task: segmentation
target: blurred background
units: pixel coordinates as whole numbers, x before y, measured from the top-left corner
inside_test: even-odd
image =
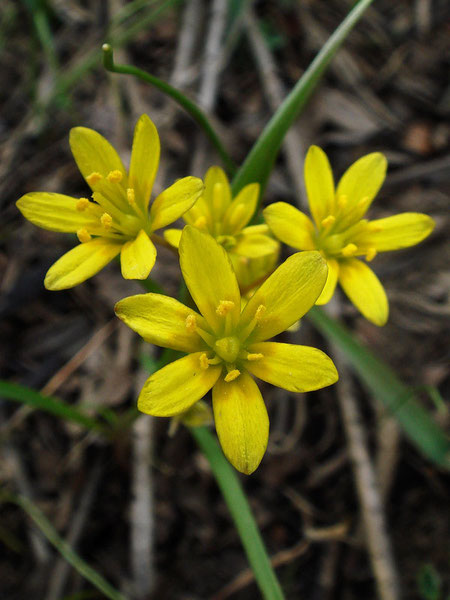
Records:
[[[0,14],[0,379],[20,383],[84,407],[89,414],[112,420],[132,410],[146,374],[142,358],[155,359],[160,354],[114,318],[113,302],[142,290],[136,282],[123,281],[116,263],[74,290],[48,293],[42,283],[49,266],[76,242],[69,235],[47,232],[26,222],[15,207],[16,200],[29,191],[52,191],[80,197],[88,192],[69,150],[68,137],[71,126],[94,127],[115,145],[125,162],[129,160],[133,127],[139,115],[146,111],[160,130],[162,153],[155,193],[187,174],[202,176],[210,165],[221,163],[197,126],[170,98],[129,76],[108,73],[101,67],[101,44],[108,40],[115,48],[115,62],[137,65],[182,89],[209,113],[236,163],[240,163],[278,105],[352,6],[351,1],[325,0],[242,1],[2,0]],[[449,247],[447,242],[450,170],[449,4],[444,0],[376,0],[350,35],[284,145],[263,202],[285,201],[304,208],[303,158],[311,142],[326,149],[337,178],[355,159],[373,150],[385,153],[389,162],[388,178],[370,212],[371,219],[406,211],[427,212],[437,221],[434,233],[420,246],[378,256],[372,265],[386,287],[391,307],[389,323],[381,329],[370,324],[343,299],[342,316],[358,337],[384,358],[419,395],[444,428],[450,419],[439,395],[426,393],[428,386],[448,394]],[[45,513],[59,533],[93,568],[130,599],[252,599],[260,597],[238,538],[208,465],[185,428],[168,437],[169,420],[142,417],[111,439],[9,400],[0,404],[1,487],[26,496]],[[264,387],[271,420],[271,435],[267,454],[255,475],[241,479],[288,599],[369,599],[377,597],[345,435],[333,387],[303,396]],[[390,540],[405,599],[443,600],[449,596],[449,478],[405,440],[392,419],[355,379],[352,383],[376,469]],[[2,503],[0,519],[0,599],[4,600],[104,598],[64,561],[16,505]],[[162,248],[153,277],[176,295],[179,273],[175,258]],[[307,321],[284,340],[326,348],[325,342]]]

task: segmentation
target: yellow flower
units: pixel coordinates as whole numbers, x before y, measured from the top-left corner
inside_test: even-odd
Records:
[[[138,402],[138,410],[156,416],[174,416],[188,409],[212,389],[214,419],[219,439],[226,456],[239,471],[249,474],[257,468],[267,447],[269,424],[267,412],[259,389],[251,375],[292,392],[305,392],[329,385],[337,381],[337,372],[331,359],[319,350],[310,347],[264,341],[285,330],[309,310],[321,292],[326,279],[327,266],[318,252],[296,253],[285,262],[258,288],[241,313],[241,297],[236,277],[226,252],[212,237],[188,225],[183,231],[180,243],[180,265],[187,287],[198,308],[198,312],[169,297],[151,293],[124,298],[115,307],[117,316],[150,343],[188,353],[150,376],[142,389]]]
[[[212,166],[205,175],[205,186],[203,194],[192,208],[182,216],[185,222],[211,235],[228,252],[239,281],[240,287],[246,287],[268,273],[271,266],[262,274],[262,266],[268,261],[260,261],[261,257],[269,257],[269,263],[273,264],[277,261],[279,252],[279,243],[271,237],[267,224],[247,226],[256,210],[259,196],[259,184],[253,183],[244,187],[233,200],[229,181],[224,171],[220,167]],[[181,229],[168,229],[163,234],[169,243],[178,248],[181,236]],[[251,274],[256,275],[251,282]]]
[[[51,231],[76,233],[81,244],[65,254],[49,269],[44,282],[46,288],[52,290],[71,288],[94,275],[120,253],[122,276],[127,279],[146,279],[156,260],[156,249],[150,238],[153,231],[169,224],[177,219],[193,205],[203,190],[202,181],[194,176],[181,179],[157,196],[148,212],[149,201],[159,162],[160,150],[159,136],[153,123],[147,115],[142,115],[135,126],[130,166],[128,174],[116,151],[106,139],[94,130],[82,127],[73,128],[70,133],[70,146],[76,162],[83,176],[93,192],[93,202],[87,198],[75,198],[56,193],[34,192],[24,195],[16,204],[24,216],[34,224]]]
[[[327,156],[318,146],[312,146],[308,151],[305,162],[305,181],[310,209],[314,222],[307,216],[292,206],[282,202],[269,205],[264,211],[265,220],[276,237],[288,245],[300,250],[319,250],[328,263],[328,276],[326,284],[316,304],[325,304],[331,299],[338,281],[349,298],[365,317],[376,325],[384,325],[388,317],[388,302],[383,286],[369,266],[356,257],[361,256],[370,262],[379,252],[404,248],[417,244],[429,235],[433,229],[435,223],[429,216],[419,213],[405,213],[371,221],[363,218],[384,181],[387,164],[386,158],[380,153],[371,153],[361,158],[351,165],[341,178],[335,191],[333,176]]]

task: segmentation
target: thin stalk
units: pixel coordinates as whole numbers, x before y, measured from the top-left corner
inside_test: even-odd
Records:
[[[227,505],[242,542],[257,583],[265,600],[283,600],[284,596],[281,588],[272,566],[246,497],[236,473],[223,454],[216,440],[206,427],[190,427],[189,429],[196,442],[208,460],[211,468]]]
[[[178,103],[182,108],[187,111],[203,130],[219,154],[223,162],[226,169],[230,175],[234,175],[236,168],[231,158],[204,112],[193,102],[178,90],[169,84],[155,76],[143,70],[131,65],[116,65],[114,62],[112,45],[108,44],[103,44],[102,48],[103,52],[103,62],[105,69],[113,73],[128,74],[136,77],[149,84],[154,86]]]

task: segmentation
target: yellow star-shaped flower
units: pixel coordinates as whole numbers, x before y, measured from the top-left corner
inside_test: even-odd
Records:
[[[70,133],[70,146],[77,165],[93,193],[91,198],[75,198],[57,193],[35,192],[26,194],[17,202],[17,206],[23,215],[34,224],[51,231],[76,233],[81,244],[65,254],[49,269],[44,282],[46,288],[52,290],[71,288],[94,275],[120,253],[122,276],[127,279],[146,279],[156,260],[156,249],[150,238],[154,231],[171,223],[193,206],[203,190],[203,181],[194,177],[186,177],[179,180],[159,195],[148,209],[151,192],[159,164],[160,144],[156,127],[147,115],[142,115],[135,126],[130,166],[128,174],[116,151],[106,139],[94,130],[82,127],[73,128]]]
[[[328,276],[326,284],[316,304],[325,304],[331,299],[338,281],[349,298],[365,317],[376,325],[383,326],[388,319],[388,301],[382,284],[366,263],[355,257],[360,256],[370,261],[380,252],[408,247],[417,244],[430,234],[434,226],[434,220],[427,215],[419,213],[404,213],[385,218],[369,221],[364,217],[385,178],[387,162],[382,153],[371,153],[361,158],[349,167],[340,180],[336,190],[330,165],[326,155],[318,146],[311,146],[305,160],[305,181],[310,209],[314,222],[306,215],[291,205],[281,202],[270,205],[264,210],[265,220],[276,237],[288,245],[300,250],[319,250],[328,263]]]
[[[257,208],[260,186],[256,183],[248,184],[233,199],[229,181],[224,171],[219,166],[213,166],[208,169],[204,179],[205,187],[202,195],[194,206],[182,216],[185,222],[211,235],[228,252],[237,276],[241,288],[249,288],[253,283],[262,279],[273,269],[278,259],[279,251],[279,243],[272,237],[266,224],[248,226]],[[169,243],[178,248],[181,236],[181,229],[168,229],[163,234]]]
[[[268,416],[261,393],[252,376],[293,392],[304,392],[330,385],[337,380],[337,372],[331,359],[321,351],[311,347],[265,341],[287,329],[310,309],[322,291],[327,275],[326,263],[318,252],[297,253],[289,258],[259,287],[241,312],[241,297],[237,280],[226,251],[210,236],[188,225],[183,231],[179,248],[182,274],[191,295],[198,308],[198,312],[169,297],[151,293],[124,298],[115,307],[117,316],[150,343],[188,353],[150,376],[139,396],[138,407],[141,411],[156,416],[174,416],[187,410],[212,388],[214,420],[219,439],[226,456],[239,471],[249,474],[258,467],[267,446],[269,426]]]

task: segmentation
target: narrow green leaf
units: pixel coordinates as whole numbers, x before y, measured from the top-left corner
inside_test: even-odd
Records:
[[[88,429],[105,432],[105,427],[100,423],[94,419],[86,415],[81,411],[75,407],[66,403],[59,399],[43,395],[31,388],[15,383],[0,381],[0,397],[20,402],[37,409],[43,410],[59,418],[74,422]]]
[[[257,583],[265,600],[283,600],[284,596],[271,564],[262,539],[246,497],[236,473],[223,454],[216,440],[206,427],[189,427],[191,433],[208,460],[216,480],[229,509],[235,525],[239,534]]]
[[[327,338],[338,345],[369,390],[389,411],[398,422],[407,436],[425,456],[441,467],[450,470],[450,440],[433,419],[415,396],[414,391],[404,384],[390,367],[355,339],[343,325],[330,317],[321,308],[315,307],[308,312],[307,316],[316,328]]]
[[[83,560],[61,537],[53,526],[39,508],[30,500],[24,496],[14,495],[3,492],[0,498],[1,500],[15,503],[22,508],[33,521],[42,533],[64,558],[78,573],[92,584],[108,598],[112,600],[126,600],[125,596],[116,589],[110,584],[94,569]]]
[[[195,103],[177,89],[155,76],[143,70],[131,65],[115,65],[113,55],[113,47],[109,44],[103,44],[102,48],[103,52],[103,62],[105,69],[113,73],[128,74],[136,77],[157,88],[176,102],[194,119],[203,130],[220,155],[226,169],[230,175],[234,174],[236,170],[234,163],[226,150],[219,137],[206,115]]]
[[[283,140],[290,127],[298,116],[305,105],[332,59],[354,26],[374,0],[360,0],[354,7],[325,44],[271,119],[255,143],[243,164],[239,169],[233,180],[232,187],[234,196],[246,185],[253,182],[260,182],[262,192],[266,185]]]

